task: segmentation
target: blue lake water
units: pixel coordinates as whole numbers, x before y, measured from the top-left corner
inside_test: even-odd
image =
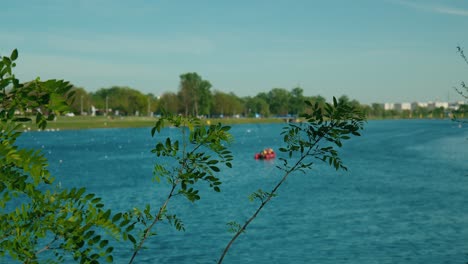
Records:
[[[399,121],[368,121],[362,136],[345,143],[341,154],[349,172],[337,172],[322,163],[306,174],[293,174],[279,191],[278,197],[273,200],[235,243],[226,257],[225,263],[465,263],[468,259],[468,128],[446,120],[403,120]],[[181,198],[170,203],[168,209],[184,221],[186,232],[178,232],[166,224],[157,225],[158,236],[150,238],[145,245],[148,248],[139,253],[136,263],[214,263],[231,236],[227,231],[226,223],[234,220],[243,223],[258,204],[248,201],[249,194],[258,189],[270,190],[282,175],[275,166],[280,160],[264,161],[253,160],[253,154],[265,147],[279,148],[282,144],[281,129],[284,125],[272,124],[268,125],[235,125],[232,130],[235,140],[231,148],[235,157],[232,169],[222,170],[222,193],[216,193],[201,185],[201,200],[193,204]],[[104,129],[72,131],[24,133],[18,142],[23,146],[41,148],[49,159],[52,173],[63,187],[82,186],[102,197],[104,201],[114,212],[127,210],[137,206],[141,208],[149,201],[156,210],[168,189],[152,181],[152,167],[158,160],[149,152],[157,140],[151,137],[149,128],[136,129]],[[114,256],[115,263],[127,263],[131,254],[129,244],[119,244]],[[163,136],[171,135],[171,129],[165,129]]]

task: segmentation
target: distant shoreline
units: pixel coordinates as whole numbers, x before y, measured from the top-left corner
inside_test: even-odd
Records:
[[[103,116],[91,117],[81,116],[69,117],[59,116],[56,121],[49,121],[46,130],[75,130],[90,129],[113,128],[136,128],[151,127],[155,125],[157,118],[145,117],[107,117]],[[201,120],[206,124],[211,124],[222,123],[226,125],[245,124],[259,124],[282,123],[287,123],[285,118],[210,118]],[[370,118],[367,120],[442,120],[446,119],[449,120],[449,118]],[[37,131],[36,125],[31,122],[27,123],[23,123],[22,128],[25,131]]]

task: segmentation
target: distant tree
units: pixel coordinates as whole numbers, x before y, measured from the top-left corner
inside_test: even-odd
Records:
[[[256,97],[251,97],[245,98],[245,106],[247,109],[247,115],[252,117],[256,114],[260,114],[262,117],[266,117],[270,116],[269,105],[265,99],[259,96],[254,96]]]
[[[323,110],[324,110],[324,106],[326,105],[326,99],[322,96],[319,95],[315,96],[306,96],[306,100],[314,105],[317,103],[319,108]],[[312,113],[310,112],[311,110],[306,108],[304,112],[308,114]]]
[[[120,114],[127,115],[135,115],[138,111],[140,114],[147,113],[148,105],[148,97],[137,90],[133,89],[129,87],[124,87],[114,86],[110,88],[102,88],[95,92],[91,94],[92,100],[96,107],[106,113],[106,106],[113,111],[119,111]]]
[[[180,113],[181,111],[181,103],[177,94],[170,92],[165,92],[161,97],[159,101],[159,107],[157,111],[160,115],[162,113],[163,109],[168,112],[174,114]]]
[[[442,107],[437,107],[439,108],[434,108],[430,113],[431,117],[434,118],[444,118],[445,114],[445,109]]]
[[[385,110],[383,105],[378,103],[374,103],[371,105],[371,109],[368,115],[374,118],[383,118]]]
[[[468,105],[464,104],[466,105],[460,105],[460,106],[457,110],[456,112],[455,110],[455,118],[463,119],[464,118],[468,117]]]
[[[159,109],[159,105],[160,101],[154,94],[150,93],[146,94],[146,95],[148,102],[149,105],[148,110],[149,113],[148,114],[150,115],[154,113]]]
[[[368,105],[358,104],[360,105],[358,109],[363,113],[363,115],[367,117],[367,119],[372,111],[372,107]]]
[[[299,87],[297,87],[292,89],[290,93],[289,107],[289,112],[294,115],[298,115],[304,112],[305,106],[305,97],[303,94],[303,89]]]
[[[190,73],[187,73],[180,75],[179,96],[184,107],[184,112],[186,116],[191,115],[199,116],[201,114],[205,115],[209,114],[212,103],[212,96],[210,90],[212,86],[210,82],[206,80],[203,80],[201,76],[194,72]]]
[[[270,112],[274,114],[284,116],[288,114],[288,109],[290,97],[290,92],[283,88],[273,88],[268,94],[268,100],[270,107]]]
[[[407,119],[412,117],[412,112],[409,110],[405,110],[407,109],[403,110],[402,110],[400,114],[400,118],[404,118]]]
[[[262,99],[267,102],[268,102],[270,98],[269,97],[268,93],[263,92],[259,92],[261,93],[258,93],[255,97]]]
[[[206,80],[202,80],[199,85],[198,90],[198,95],[199,113],[197,114],[204,115],[208,115],[210,114],[213,98],[212,94],[210,90],[212,86],[210,82]]]
[[[429,111],[427,107],[425,107],[417,106],[413,111],[413,116],[416,118],[426,118],[428,117]]]
[[[89,112],[91,100],[90,96],[84,88],[79,87],[76,87],[72,88],[70,92],[74,93],[73,99],[69,101],[69,105],[70,111],[71,112],[78,115],[84,114]]]
[[[180,75],[179,96],[184,107],[185,116],[188,116],[189,114],[193,114],[198,111],[197,99],[198,97],[196,93],[197,88],[201,80],[201,77],[197,73],[193,72],[194,73],[187,73]]]
[[[233,93],[226,93],[219,91],[215,91],[213,95],[213,100],[212,113],[215,115],[221,115],[232,116],[237,114],[241,114],[243,111],[244,106],[243,108],[242,100]]]
[[[399,117],[399,112],[396,110],[392,109],[390,110],[386,110],[384,113],[384,117],[387,118],[395,118]]]
[[[350,103],[350,100],[348,96],[347,95],[343,95],[339,97],[338,100],[339,103],[348,104]]]

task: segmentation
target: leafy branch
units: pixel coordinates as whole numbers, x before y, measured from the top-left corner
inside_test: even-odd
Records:
[[[21,83],[12,72],[19,52],[15,49],[9,57],[3,56],[0,60],[0,210],[0,256],[8,255],[14,259],[25,263],[54,262],[63,262],[66,255],[83,263],[98,263],[102,257],[109,262],[113,261],[112,253],[113,248],[109,243],[109,239],[120,239],[124,235],[129,215],[120,213],[115,215],[105,209],[101,199],[92,194],[86,194],[85,188],[62,189],[53,187],[54,180],[47,168],[49,164],[47,158],[38,150],[16,147],[16,139],[21,135],[20,128],[22,122],[35,122],[39,129],[44,129],[49,121],[54,119],[55,115],[65,110],[67,106],[67,102],[73,95],[70,91],[72,85],[66,81],[58,80],[42,81],[38,78],[30,82]],[[41,253],[52,250],[55,260],[39,258]]]
[[[220,124],[208,126],[203,125],[199,119],[190,117],[177,116],[167,113],[165,113],[156,123],[151,132],[153,136],[167,126],[177,128],[180,133],[182,141],[174,140],[169,137],[157,143],[151,152],[155,154],[157,158],[163,161],[168,159],[173,161],[163,165],[158,162],[154,168],[155,181],[160,182],[163,178],[171,187],[168,194],[159,209],[155,215],[151,214],[148,204],[144,213],[137,209],[135,212],[137,222],[143,224],[144,228],[141,233],[139,243],[133,240],[135,247],[129,263],[132,263],[145,242],[150,236],[155,234],[152,230],[157,223],[162,220],[166,220],[178,230],[184,231],[185,227],[180,219],[174,214],[168,214],[168,205],[171,199],[176,196],[183,196],[192,203],[200,199],[199,191],[195,185],[200,181],[205,181],[216,192],[220,192],[221,180],[216,176],[220,171],[219,165],[223,164],[229,168],[233,167],[231,163],[233,157],[225,145],[231,143],[232,137],[228,132],[231,128]],[[171,166],[166,164],[176,164]]]
[[[456,92],[466,100],[468,100],[468,87],[463,80],[460,84],[461,88],[453,87]],[[467,105],[462,105],[458,110],[453,112],[453,116],[452,120],[461,123],[468,123],[468,121],[464,120],[460,120],[457,115],[460,113],[466,112],[468,109]],[[459,46],[457,46],[457,51],[460,55],[466,64],[468,64],[468,60],[464,53],[464,50]]]
[[[342,147],[342,142],[351,138],[351,136],[360,136],[359,132],[363,127],[365,120],[364,115],[353,107],[349,106],[344,102],[337,102],[336,98],[333,98],[333,105],[327,103],[324,109],[320,108],[318,104],[313,105],[309,102],[305,103],[312,108],[312,113],[301,115],[306,121],[300,124],[291,124],[283,129],[282,135],[286,146],[279,150],[288,155],[288,159],[284,158],[280,158],[282,165],[277,167],[285,174],[269,193],[259,190],[250,196],[251,200],[258,199],[260,204],[253,214],[248,218],[242,226],[235,223],[229,224],[231,231],[236,230],[235,234],[225,247],[218,261],[218,264],[223,262],[225,256],[236,239],[246,230],[248,226],[258,215],[261,211],[277,193],[280,187],[292,173],[299,171],[305,173],[306,170],[310,170],[316,160],[326,162],[337,170],[342,169],[347,170],[341,160],[335,147]],[[297,160],[291,164],[289,160],[294,157]]]

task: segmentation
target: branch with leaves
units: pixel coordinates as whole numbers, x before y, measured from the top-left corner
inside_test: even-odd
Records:
[[[343,102],[339,102],[333,97],[333,104],[326,104],[323,109],[317,104],[313,105],[309,102],[305,103],[312,108],[312,113],[302,115],[306,122],[295,124],[293,123],[283,129],[282,134],[286,146],[281,148],[280,151],[287,154],[288,158],[280,158],[283,164],[276,167],[285,173],[280,181],[276,184],[270,192],[259,190],[253,193],[249,198],[252,200],[259,200],[260,204],[253,214],[246,221],[243,225],[233,222],[228,222],[229,230],[235,233],[224,249],[217,263],[222,263],[224,258],[232,245],[241,234],[245,232],[250,223],[257,217],[260,212],[273,198],[277,196],[277,191],[290,175],[296,172],[305,172],[311,169],[317,161],[325,162],[332,166],[337,170],[342,169],[347,171],[347,168],[342,162],[335,147],[342,147],[343,141],[351,138],[351,136],[360,136],[359,131],[363,129],[365,117],[361,112]]]
[[[459,109],[453,112],[453,116],[452,120],[461,123],[468,123],[468,121],[459,119],[459,115],[464,115],[467,111],[468,113],[468,109],[467,105],[461,105]],[[454,89],[460,96],[466,100],[468,100],[468,87],[463,80],[460,84],[461,88],[455,87],[454,88]],[[466,64],[468,64],[468,60],[464,53],[464,50],[459,46],[457,46],[457,51],[460,55]]]
[[[164,179],[170,186],[169,192],[156,214],[152,214],[150,204],[146,205],[145,210],[135,209],[133,213],[136,219],[135,223],[143,224],[143,229],[139,235],[139,242],[129,233],[129,238],[134,244],[134,251],[129,263],[132,263],[145,242],[150,236],[155,235],[154,226],[160,221],[165,220],[179,230],[185,230],[183,223],[175,214],[169,214],[168,205],[171,199],[177,196],[182,196],[191,202],[195,202],[201,198],[197,186],[197,182],[206,182],[216,192],[220,192],[221,182],[217,175],[220,171],[219,165],[224,165],[231,169],[233,156],[226,146],[232,142],[232,137],[229,131],[230,127],[219,124],[215,125],[205,126],[198,118],[177,116],[169,113],[165,113],[154,126],[151,132],[153,136],[167,126],[176,128],[180,133],[180,141],[168,137],[156,144],[152,151],[160,161],[154,168],[154,178],[157,183]]]
[[[85,188],[62,189],[53,187],[54,179],[48,170],[48,161],[39,150],[20,148],[14,143],[21,134],[22,123],[34,121],[40,129],[44,129],[48,122],[67,107],[67,100],[74,96],[69,91],[73,85],[65,81],[59,80],[41,81],[39,78],[31,82],[21,83],[12,72],[19,53],[15,50],[8,56],[2,56],[0,62],[0,224],[0,256],[8,255],[12,258],[27,263],[56,263],[71,258],[82,263],[98,263],[102,259],[113,262],[113,248],[109,243],[109,238],[120,239],[129,221],[129,214],[120,214],[112,215],[111,211],[105,209],[101,199],[92,194],[86,194]]]

